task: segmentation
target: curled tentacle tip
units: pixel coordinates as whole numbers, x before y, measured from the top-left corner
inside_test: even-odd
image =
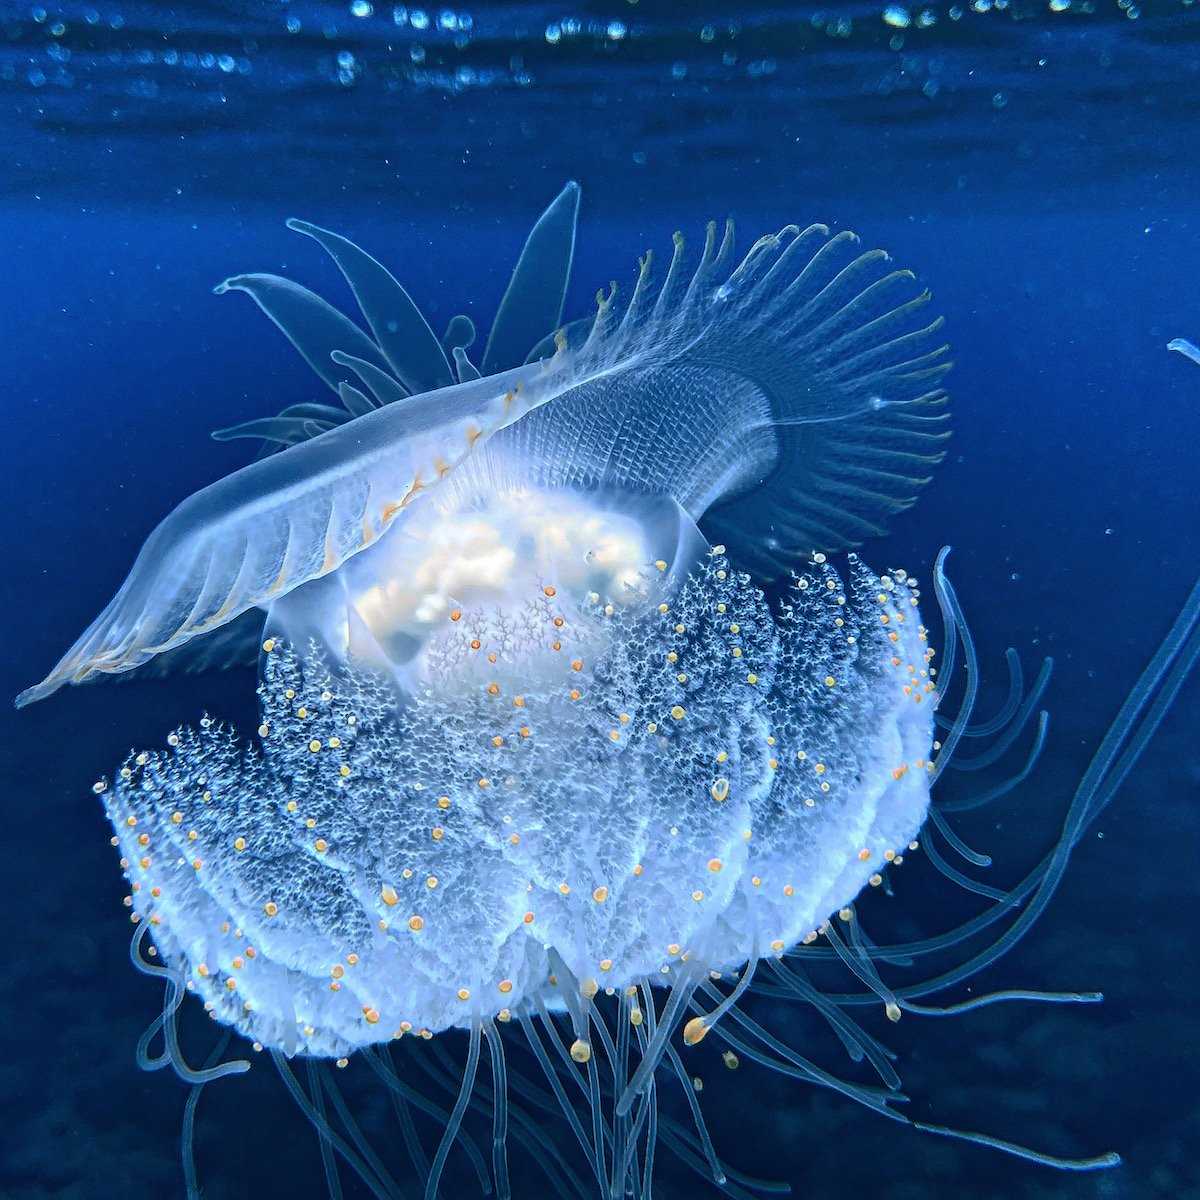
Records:
[[[285,220],[285,227],[290,230],[307,234],[317,229],[313,224],[302,219],[292,217]]]

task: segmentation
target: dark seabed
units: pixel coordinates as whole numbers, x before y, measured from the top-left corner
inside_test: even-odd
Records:
[[[1200,565],[1200,368],[1165,347],[1173,337],[1200,342],[1199,5],[1179,0],[978,0],[972,5],[497,4],[425,9],[370,2],[0,3],[0,254],[0,344],[8,414],[3,452],[5,697],[39,679],[118,586],[147,533],[178,500],[248,460],[247,443],[213,443],[209,431],[320,396],[306,365],[243,297],[214,297],[212,286],[236,270],[286,273],[353,311],[345,283],[316,247],[283,227],[293,214],[343,232],[384,259],[440,330],[462,310],[486,330],[530,223],[569,178],[583,185],[583,212],[568,317],[589,312],[596,287],[632,278],[639,252],[668,250],[673,229],[700,238],[706,218],[735,216],[743,242],[791,221],[851,228],[914,268],[947,318],[955,437],[932,486],[864,556],[876,566],[903,565],[926,579],[942,544],[985,662],[982,713],[995,712],[1006,696],[1005,646],[1019,650],[1029,676],[1052,654],[1050,741],[1035,776],[999,805],[961,820],[964,838],[996,858],[986,877],[1009,886],[1052,845],[1073,788],[1118,707],[1181,605]],[[1063,886],[1039,925],[1013,953],[947,1000],[1005,987],[1104,991],[1101,1006],[999,1005],[953,1018],[863,1016],[896,1052],[912,1117],[1009,1138],[1062,1157],[1120,1152],[1119,1169],[1071,1175],[890,1123],[842,1098],[747,1064],[731,1073],[711,1042],[689,1051],[715,1144],[731,1165],[808,1197],[1200,1197],[1200,1028],[1195,914],[1200,825],[1200,680],[1192,678],[1137,770],[1076,852]],[[140,1073],[133,1048],[162,1005],[158,989],[129,966],[125,886],[91,782],[204,710],[251,724],[251,676],[233,673],[72,689],[4,719],[6,969],[0,975],[0,1198],[184,1196],[178,1136],[187,1089],[168,1072]],[[205,1197],[325,1196],[318,1142],[263,1057],[247,1075],[206,1088],[197,1113],[196,1156]],[[861,909],[876,939],[902,940],[966,920],[982,903],[947,883],[920,854]],[[390,1107],[367,1067],[355,1060],[339,1076],[365,1132],[408,1189]],[[803,1009],[753,998],[755,1015],[830,1069],[853,1071],[828,1029]],[[720,1194],[662,1151],[654,1195],[670,1200]],[[193,1063],[205,1059],[216,1032],[190,1008],[181,1032]],[[547,1196],[544,1178],[513,1149],[514,1195]],[[466,1158],[452,1154],[442,1195],[477,1194]],[[951,777],[951,796],[1017,770],[1021,749],[984,775]],[[346,1197],[370,1194],[344,1170]]]

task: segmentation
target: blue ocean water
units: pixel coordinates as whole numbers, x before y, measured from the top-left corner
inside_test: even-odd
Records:
[[[319,396],[307,366],[242,296],[213,296],[213,285],[237,270],[278,271],[352,307],[337,269],[282,223],[295,215],[343,232],[387,261],[439,330],[459,311],[488,326],[530,224],[569,178],[582,184],[583,206],[568,316],[589,312],[596,287],[632,278],[638,254],[732,214],[744,240],[792,221],[851,228],[914,268],[947,318],[955,437],[932,485],[865,556],[927,576],[942,544],[985,663],[983,713],[1005,697],[1004,647],[1016,647],[1030,672],[1053,655],[1050,739],[1036,775],[1001,805],[963,821],[963,836],[996,857],[986,877],[1011,884],[1051,845],[1076,780],[1196,576],[1200,368],[1165,347],[1176,336],[1200,342],[1200,250],[1194,125],[1200,96],[1200,5],[1074,0],[947,5],[481,4],[429,9],[368,3],[114,3],[0,5],[0,234],[6,273],[0,320],[10,432],[3,449],[5,695],[38,680],[118,586],[146,535],[177,501],[248,460],[246,443],[212,443],[209,431]],[[999,1006],[964,1015],[869,1025],[896,1050],[912,1116],[1079,1157],[1117,1149],[1121,1168],[1065,1175],[979,1147],[932,1138],[750,1064],[726,1072],[714,1047],[697,1048],[703,1107],[718,1148],[734,1167],[812,1196],[1145,1197],[1199,1195],[1194,923],[1200,759],[1194,679],[1118,797],[1077,852],[1058,896],[1034,932],[975,986],[1104,991],[1103,1006]],[[132,1051],[162,999],[128,964],[125,890],[91,781],[204,709],[250,723],[252,680],[235,673],[72,689],[2,720],[0,764],[8,797],[0,1197],[184,1196],[177,1144],[186,1089],[168,1073],[139,1073]],[[196,1157],[206,1197],[324,1196],[317,1141],[266,1064],[205,1090],[197,1115]],[[877,918],[898,940],[963,920],[979,907],[915,855]],[[824,1064],[837,1064],[842,1047],[808,1013],[754,999],[754,1013]],[[397,1147],[388,1109],[367,1069],[353,1062],[339,1079],[385,1158]],[[670,1198],[719,1193],[664,1153],[654,1194]],[[193,1060],[203,1060],[215,1033],[192,1011],[183,1030]],[[516,1196],[546,1196],[544,1179],[513,1156]],[[444,1195],[474,1195],[469,1166],[452,1157]],[[346,1196],[368,1194],[345,1172]]]

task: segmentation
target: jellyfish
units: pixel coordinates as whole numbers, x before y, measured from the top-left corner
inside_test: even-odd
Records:
[[[190,1137],[201,1086],[250,1068],[248,1058],[188,1064],[175,1025],[188,996],[274,1064],[288,1092],[315,1125],[331,1195],[347,1169],[379,1198],[396,1188],[322,1064],[362,1058],[394,1099],[402,1142],[427,1200],[437,1200],[449,1156],[461,1145],[487,1189],[509,1196],[509,1142],[531,1156],[557,1195],[651,1196],[659,1146],[732,1197],[779,1189],[726,1166],[708,1132],[685,1056],[710,1036],[727,1056],[851,1098],[882,1117],[1070,1171],[1115,1166],[1115,1152],[1074,1159],[906,1116],[892,1056],[854,1014],[947,1016],[999,1002],[1089,1003],[1097,994],[1010,990],[931,1004],[1010,950],[1045,909],[1079,840],[1131,771],[1200,653],[1200,583],[1122,707],[1071,800],[1056,844],[1015,887],[999,889],[947,861],[939,845],[975,869],[991,863],[953,831],[953,811],[996,803],[1030,776],[1046,738],[1047,661],[1029,689],[1011,652],[1009,700],[990,719],[975,716],[980,664],[941,551],[927,585],[904,569],[871,570],[854,549],[912,501],[945,451],[947,347],[912,274],[846,232],[788,226],[735,257],[733,227],[710,225],[694,261],[679,234],[661,278],[645,253],[631,287],[600,290],[594,315],[562,325],[580,193],[568,184],[531,230],[476,368],[474,323],[457,316],[439,339],[388,269],[348,240],[304,221],[288,222],[331,256],[353,289],[366,329],[296,283],[263,273],[230,277],[216,291],[247,294],[296,347],[340,404],[303,402],[213,435],[261,441],[257,459],[185,501],[151,534],[118,594],[22,704],[97,677],[257,662],[260,722],[251,741],[208,715],[96,782],[130,888],[133,965],[164,982],[164,1009],[137,1049],[143,1067],[171,1067],[191,1085],[182,1140],[188,1194],[199,1195]],[[917,851],[987,906],[960,926],[898,945],[871,938],[859,909]],[[739,1005],[751,993],[810,1006],[874,1083],[830,1071]],[[462,1044],[467,1048],[446,1108],[424,1092],[402,1043]],[[943,772],[997,763],[1025,737],[1024,762],[1007,782],[954,802],[934,799]],[[490,1165],[466,1125],[470,1111],[491,1120]],[[811,972],[836,963],[854,990],[828,991]],[[670,1088],[682,1090],[690,1125],[659,1103]],[[941,627],[940,654],[926,621],[931,600]]]

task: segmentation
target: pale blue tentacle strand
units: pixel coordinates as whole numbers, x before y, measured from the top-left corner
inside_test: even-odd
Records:
[[[183,1057],[178,1041],[175,1019],[186,993],[181,974],[170,967],[151,964],[141,957],[141,945],[147,933],[146,922],[139,922],[130,942],[130,960],[140,973],[162,979],[165,985],[163,1011],[151,1024],[139,1040],[137,1051],[137,1063],[143,1070],[154,1071],[170,1065],[181,1080],[191,1084],[202,1084],[233,1074],[241,1074],[251,1068],[248,1060],[234,1060],[220,1065],[199,1070],[191,1068]],[[164,1053],[153,1057],[149,1052],[149,1044],[161,1028],[164,1040]]]
[[[956,800],[939,800],[938,807],[942,813],[971,811],[988,805],[1008,794],[1027,779],[1034,769],[1044,747],[1049,721],[1049,713],[1043,709],[1038,715],[1033,744],[1020,771],[1001,783],[980,793]]]
[[[964,980],[1006,952],[1022,936],[1045,907],[1061,879],[1069,856],[1095,817],[1103,810],[1140,758],[1200,656],[1200,580],[1196,581],[1177,619],[1124,702],[1076,790],[1058,844],[1007,895],[1006,900],[951,931],[919,942],[899,944],[884,950],[901,951],[917,957],[946,950],[985,930],[1033,895],[1033,900],[999,939],[957,967],[928,981],[897,990],[905,998],[925,996]],[[855,994],[829,997],[837,1003],[870,1003],[875,996]]]
[[[1021,704],[1019,712],[995,743],[986,750],[970,758],[957,757],[952,764],[955,770],[970,771],[979,770],[992,765],[1004,755],[1020,735],[1041,700],[1052,673],[1053,659],[1048,657],[1043,662],[1037,678],[1028,695]]]
[[[1023,696],[1023,671],[1019,656],[1013,647],[1008,647],[1005,652],[1005,659],[1009,674],[1009,690],[1007,698],[998,712],[991,718],[966,728],[962,731],[965,738],[978,738],[990,736],[1004,728],[1019,706]],[[935,720],[940,728],[949,729],[953,723],[944,716],[938,715]]]
[[[457,1137],[474,1086],[480,1052],[481,1034],[481,1023],[474,1019],[470,1029],[467,1059],[463,1074],[461,1087],[433,1161],[425,1190],[425,1200],[436,1200],[442,1172],[451,1149]]]
[[[958,712],[937,756],[930,777],[930,784],[935,783],[952,759],[957,745],[971,717],[978,689],[978,666],[973,640],[954,589],[945,576],[944,564],[951,547],[942,547],[936,559],[933,574],[935,594],[942,612],[946,629],[955,628],[962,643],[966,669],[966,689]],[[947,671],[944,682],[947,688],[952,682]]]
[[[353,1148],[335,1131],[330,1128],[328,1123],[306,1094],[293,1073],[284,1054],[280,1050],[271,1049],[270,1053],[281,1079],[293,1100],[314,1126],[322,1138],[326,1138],[333,1148],[353,1169],[377,1200],[392,1200],[376,1179],[367,1164],[361,1160]]]
[[[194,1137],[196,1110],[205,1082],[199,1082],[190,1087],[185,1105],[180,1136],[181,1159],[187,1200],[201,1200],[200,1184],[195,1162]],[[211,1069],[215,1067],[226,1050],[232,1037],[231,1033],[226,1031],[208,1056],[203,1069]]]
[[[332,1145],[329,1134],[329,1128],[318,1070],[318,1063],[312,1059],[306,1059],[304,1064],[311,1101],[315,1112],[319,1118],[317,1128],[319,1149],[329,1200],[342,1200],[343,1192]]]
[[[507,1075],[502,1040],[493,1021],[488,1020],[484,1026],[490,1054],[493,1080],[493,1170],[497,1200],[511,1200],[507,1160],[508,1110],[507,1089]]]

